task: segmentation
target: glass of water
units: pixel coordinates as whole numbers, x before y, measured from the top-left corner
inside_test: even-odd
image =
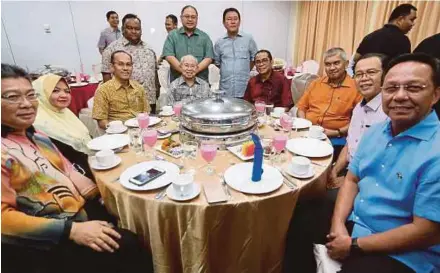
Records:
[[[198,149],[198,143],[195,141],[185,141],[183,145],[183,150],[184,154],[183,155],[185,162],[184,161],[184,166],[188,173],[194,173],[196,169],[188,167],[193,166],[196,164],[192,164],[191,165],[192,161],[196,160]]]
[[[130,144],[129,142],[130,149],[134,151],[137,156],[141,156],[143,154],[142,143],[142,139],[140,133],[141,133],[141,129],[137,128],[130,128],[128,132],[129,138]]]

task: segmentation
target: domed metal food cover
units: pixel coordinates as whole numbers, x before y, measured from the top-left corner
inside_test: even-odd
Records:
[[[256,123],[256,116],[257,118],[255,107],[250,103],[244,100],[240,99],[225,97],[220,97],[225,91],[212,91],[216,95],[212,98],[197,100],[183,106],[181,117],[180,116],[181,125],[187,129],[198,133],[217,134],[225,134],[243,131],[253,128]]]

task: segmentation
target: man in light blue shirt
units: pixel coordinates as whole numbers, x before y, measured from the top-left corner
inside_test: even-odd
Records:
[[[432,107],[440,98],[440,64],[433,58],[424,54],[404,54],[391,61],[385,74],[382,90],[382,107],[389,120],[372,126],[363,136],[356,153],[349,166],[349,171],[339,192],[332,218],[326,246],[329,257],[342,261],[341,273],[362,273],[366,272],[383,273],[440,273],[440,123]],[[312,269],[298,272],[314,272]],[[313,214],[317,219],[319,214]]]
[[[228,33],[223,37],[217,40],[214,47],[215,64],[220,68],[220,90],[226,90],[226,96],[243,98],[250,75],[249,74],[254,65],[254,57],[258,49],[256,44],[252,36],[241,32],[239,32],[240,22],[240,14],[238,10],[234,8],[227,8],[223,14],[223,23]]]

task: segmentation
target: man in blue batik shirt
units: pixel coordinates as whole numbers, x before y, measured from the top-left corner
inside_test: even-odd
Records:
[[[234,8],[228,8],[223,13],[223,23],[228,33],[223,37],[217,40],[214,47],[215,64],[220,68],[220,89],[225,90],[227,96],[232,97],[243,98],[250,75],[250,71],[254,65],[254,56],[258,50],[255,42],[251,35],[246,34],[239,31],[240,23],[240,14],[238,10]]]
[[[306,233],[291,236],[302,236],[311,239],[298,239],[301,243],[293,247],[295,253],[311,248],[307,243],[326,243],[327,251],[331,258],[342,261],[341,273],[362,273],[366,272],[383,273],[440,273],[440,121],[431,107],[440,99],[440,64],[433,58],[424,54],[403,54],[392,60],[385,74],[382,90],[383,110],[391,120],[372,126],[363,137],[356,153],[350,164],[348,173],[338,195],[332,218],[313,213],[316,222],[331,218],[331,227],[326,236]],[[312,253],[301,257],[291,257],[302,268]],[[316,268],[309,268],[298,272],[316,272]],[[310,216],[307,225],[313,224]],[[300,224],[294,219],[295,227]],[[294,218],[299,217],[296,210]],[[328,242],[321,242],[322,238]]]

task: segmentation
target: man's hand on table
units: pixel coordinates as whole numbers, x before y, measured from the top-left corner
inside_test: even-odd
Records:
[[[121,235],[113,229],[113,225],[107,222],[103,221],[89,221],[85,222],[74,222],[69,236],[69,239],[73,240],[77,244],[89,247],[96,251],[100,252],[107,251],[112,253],[119,248],[119,246],[114,239],[120,239]]]

